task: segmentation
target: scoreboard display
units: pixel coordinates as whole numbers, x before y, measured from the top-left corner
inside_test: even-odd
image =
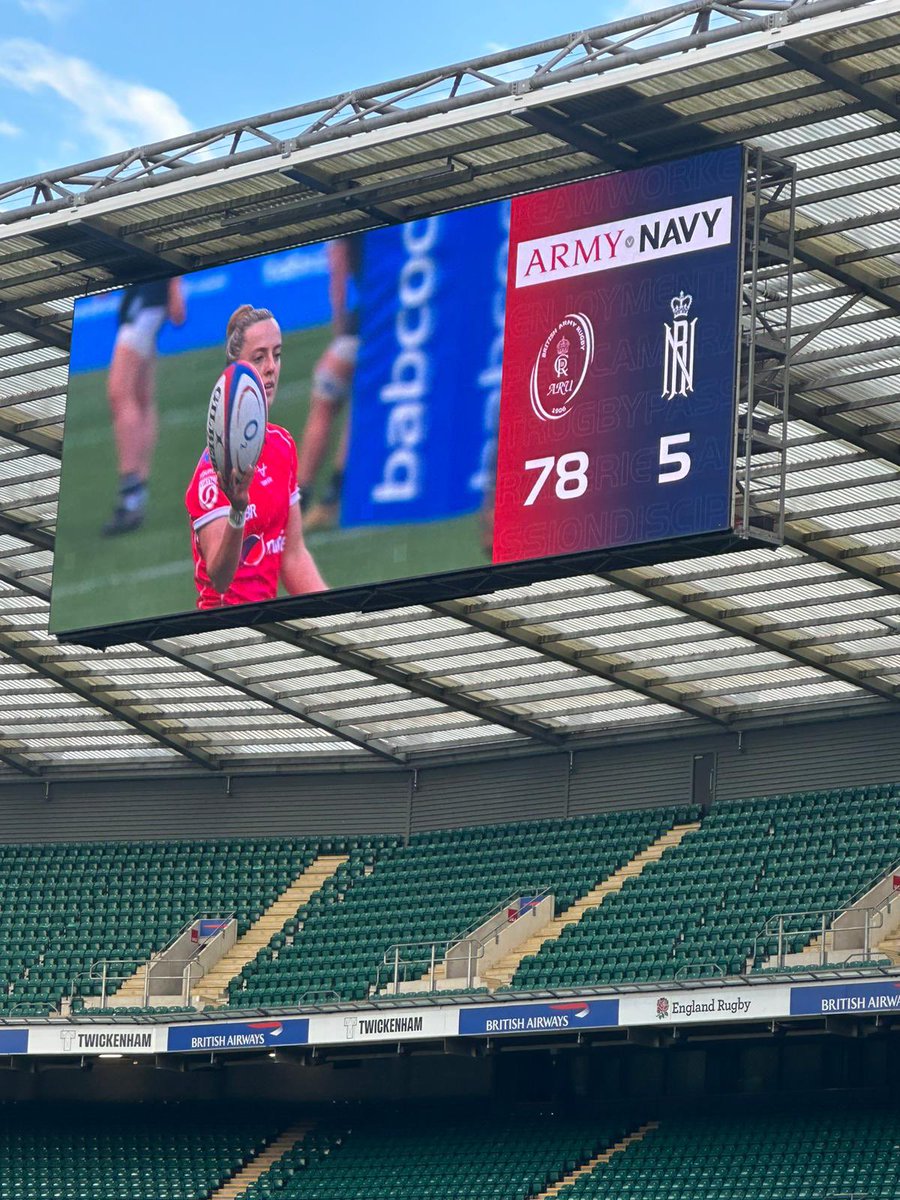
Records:
[[[233,625],[433,600],[633,561],[636,547],[648,561],[726,547],[733,527],[739,322],[744,246],[745,155],[738,146],[224,266],[76,301],[58,517],[50,628],[59,638],[98,646]],[[266,476],[265,451],[253,479],[238,562],[212,606],[204,559],[211,524],[232,515],[204,451],[208,396],[224,365],[225,327],[242,305],[267,314],[262,332],[280,343],[280,380],[270,393],[268,435],[282,445],[283,475]],[[122,363],[141,356],[147,428],[129,441]],[[211,494],[198,518],[185,499],[198,476]],[[128,323],[140,304],[156,314],[142,342]],[[268,511],[282,513],[278,527],[262,519]],[[299,553],[316,569],[297,571]]]
[[[729,529],[732,519],[737,333],[741,255],[743,156],[739,147],[518,198],[512,203],[493,561],[511,562]]]

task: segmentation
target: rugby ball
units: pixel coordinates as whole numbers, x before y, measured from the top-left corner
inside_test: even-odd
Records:
[[[211,463],[218,474],[225,479],[232,470],[245,476],[255,469],[265,441],[267,418],[267,404],[264,386],[256,370],[248,363],[239,361],[229,365],[217,380],[210,398],[207,422],[207,444]]]

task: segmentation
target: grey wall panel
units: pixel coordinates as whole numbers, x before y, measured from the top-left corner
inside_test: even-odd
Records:
[[[632,744],[585,752],[575,756],[569,787],[569,812],[571,816],[611,809],[635,808],[688,803],[691,797],[693,755],[709,749],[713,738],[696,738],[646,744]]]
[[[0,841],[26,841],[243,836],[294,834],[406,832],[410,773],[385,771],[368,773],[232,778],[229,795],[225,777],[61,783],[52,784],[47,799],[42,785],[28,784],[0,788]]]
[[[476,824],[491,824],[564,815],[568,756],[563,753],[419,771],[412,809],[412,832]]]
[[[900,715],[820,723],[746,732],[743,736],[741,753],[734,736],[725,737],[719,754],[717,788],[717,802],[787,791],[814,790],[900,781]]]

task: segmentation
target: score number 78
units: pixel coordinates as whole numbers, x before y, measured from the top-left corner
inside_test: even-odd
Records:
[[[578,498],[587,491],[588,481],[589,455],[583,451],[574,451],[555,457],[550,456],[525,461],[524,467],[526,471],[537,471],[538,474],[523,506],[533,506],[551,475],[555,473],[554,488],[556,497],[561,500]],[[659,439],[658,465],[660,469],[657,478],[659,484],[675,482],[685,478],[690,472],[692,463],[688,451],[676,447],[686,447],[690,441],[690,433],[665,435]]]

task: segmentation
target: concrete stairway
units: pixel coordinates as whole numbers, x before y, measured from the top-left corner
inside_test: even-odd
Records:
[[[686,835],[700,827],[699,821],[675,826],[567,909],[513,951],[482,972],[481,982],[492,990],[508,986],[523,959],[538,952],[543,945],[558,938],[566,926],[580,921],[587,911],[597,907],[611,894],[620,890],[627,879],[639,876],[649,863],[659,860],[665,852],[678,845]]]
[[[139,1007],[143,1006],[144,1000],[144,984],[145,976],[143,964],[135,973],[126,980],[106,1002],[112,1007],[126,1006]],[[165,1001],[155,998],[151,998],[151,1003],[165,1003]]]
[[[197,983],[196,994],[202,1004],[208,1006],[220,1006],[228,1003],[227,985],[258,953],[282,927],[285,921],[297,912],[349,856],[345,855],[320,855],[278,898],[204,977]]]
[[[652,1121],[644,1124],[633,1133],[620,1140],[607,1150],[599,1154],[582,1166],[567,1174],[556,1183],[537,1196],[533,1200],[549,1200],[557,1195],[565,1187],[571,1184],[580,1177],[593,1171],[597,1166],[607,1162],[615,1155],[624,1151],[631,1145],[642,1140],[648,1133],[659,1127],[659,1122]]]
[[[288,1150],[314,1128],[314,1122],[297,1122],[286,1130],[255,1157],[210,1194],[209,1200],[235,1200],[243,1195],[248,1187],[262,1175]]]
[[[895,932],[876,945],[876,953],[871,957],[877,957],[878,954],[884,955],[895,965],[900,965],[900,932]]]

